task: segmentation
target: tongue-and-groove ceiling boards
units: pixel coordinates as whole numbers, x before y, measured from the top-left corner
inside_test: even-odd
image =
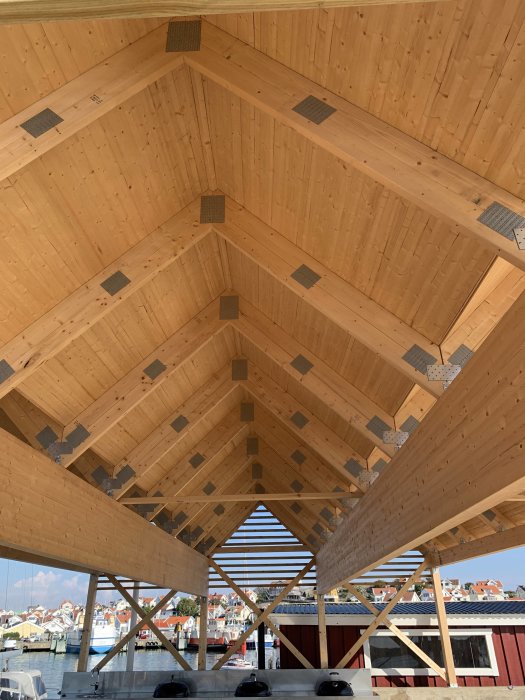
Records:
[[[310,551],[317,552],[346,518],[376,478],[395,479],[388,462],[403,459],[393,440],[417,440],[418,427],[434,404],[448,401],[442,382],[427,379],[426,364],[450,362],[465,368],[524,288],[525,254],[514,241],[477,220],[495,200],[525,215],[524,140],[525,9],[519,0],[451,1],[203,17],[197,51],[166,52],[167,24],[161,19],[120,19],[0,25],[0,213],[0,344],[0,425],[113,499],[173,498],[162,503],[127,503],[129,507],[196,550],[212,555],[253,511],[257,501],[221,500],[221,495],[260,493],[260,502],[284,494],[327,494],[316,499],[268,500],[266,506]],[[516,545],[525,516],[519,481],[513,494],[467,514],[462,523],[417,543],[435,556],[456,547],[506,532]],[[58,117],[36,137],[32,117],[48,109]],[[304,99],[318,111],[303,117]]]

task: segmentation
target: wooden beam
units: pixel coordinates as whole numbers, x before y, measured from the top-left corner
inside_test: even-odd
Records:
[[[325,669],[329,668],[329,666],[327,636],[325,601],[324,596],[317,594],[316,599],[317,597],[318,623],[319,649],[320,668]]]
[[[411,438],[396,455],[385,473],[347,516],[344,522],[318,554],[319,587],[323,593],[345,578],[354,578],[405,551],[411,550],[524,490],[523,456],[525,428],[525,414],[520,408],[523,397],[523,378],[525,370],[525,347],[522,341],[525,331],[525,292],[505,316]]]
[[[381,611],[378,611],[376,617],[347,653],[343,656],[341,660],[337,663],[336,668],[344,668],[352,659],[366,641],[380,625],[384,624],[390,613],[405,593],[413,584],[417,582],[420,576],[421,572],[428,566],[425,560],[412,575],[408,579]]]
[[[366,461],[332,430],[318,419],[295,399],[264,373],[249,362],[249,379],[242,382],[243,386],[253,397],[259,401],[285,425],[289,430],[295,434],[331,466],[344,477],[352,481],[359,491],[365,490],[360,484],[357,477],[349,472],[344,465],[350,460],[354,460],[356,467],[361,467],[364,471],[367,466]],[[300,428],[291,418],[297,413],[301,414],[307,422]]]
[[[93,572],[111,573],[197,594],[205,594],[207,590],[207,561],[200,555],[93,488],[74,475],[8,433],[0,429],[0,509],[4,520],[0,535],[0,545],[77,566]]]
[[[185,60],[194,69],[354,168],[447,223],[453,231],[469,236],[496,255],[503,257],[516,266],[525,269],[525,251],[520,251],[515,242],[507,239],[479,222],[478,217],[495,200],[523,215],[525,209],[522,200],[372,115],[297,73],[216,27],[203,22],[201,50],[186,55]],[[315,125],[292,109],[310,94],[327,103],[337,110],[320,125]]]
[[[459,544],[456,546],[443,549],[434,555],[434,562],[442,566],[473,558],[490,554],[510,549],[516,547],[521,547],[525,546],[525,523],[510,529],[492,534],[483,537]]]
[[[436,397],[443,393],[441,382],[430,382],[426,376],[402,358],[415,344],[437,359],[440,355],[439,347],[348,283],[279,233],[265,224],[231,199],[227,197],[225,224],[214,224],[214,230],[229,243],[267,272],[306,303],[318,311],[361,343],[373,353],[380,356],[398,371]],[[306,288],[291,276],[301,265],[305,265],[321,277],[312,287]]]
[[[165,52],[167,25],[163,25],[133,43],[2,123],[0,127],[0,181],[10,176],[115,108],[167,74],[175,70],[183,64],[183,56],[179,53]],[[31,137],[20,125],[46,109],[50,109],[62,119],[58,125],[36,138]],[[0,21],[5,20],[10,0],[1,0],[0,5]],[[45,14],[45,2],[37,0],[33,7],[39,6]]]
[[[87,671],[87,662],[90,651],[91,631],[93,622],[96,600],[97,587],[99,578],[97,574],[90,574],[86,603],[84,611],[81,640],[77,665],[77,672],[83,672]]]
[[[238,494],[219,494],[216,496],[201,496],[183,495],[168,497],[147,497],[121,498],[120,503],[125,505],[138,504],[166,504],[175,502],[200,503],[235,502],[239,501],[256,502],[259,500],[272,501],[328,500],[343,499],[350,497],[356,497],[355,492],[333,492],[319,493],[292,492],[288,493],[270,493]]]
[[[249,626],[238,638],[225,654],[213,665],[213,670],[217,670],[221,668],[226,661],[236,652],[255,629],[268,618],[271,613],[277,606],[288,594],[303,578],[311,569],[315,563],[313,557],[298,574],[288,583],[274,600],[270,604],[258,617],[256,621]]]
[[[259,401],[255,405],[257,434],[271,449],[289,464],[298,466],[297,462],[292,459],[292,454],[300,460],[304,459],[300,468],[307,469],[310,480],[320,481],[325,484],[323,491],[327,488],[332,490],[339,489],[347,490],[351,482],[348,475],[342,475],[336,471],[316,454],[302,441],[289,431],[280,421],[267,411]]]
[[[261,615],[262,611],[244,592],[213,559],[210,559],[210,565],[214,568],[224,581],[240,598],[243,602],[255,612],[257,616]],[[275,626],[271,620],[267,617],[266,625],[271,628],[274,633],[281,641],[302,664],[306,668],[313,668],[312,664],[306,658],[302,653],[284,634],[280,629]]]
[[[176,371],[224,330],[225,326],[219,319],[219,301],[215,300],[175,333],[90,405],[64,428],[62,441],[80,424],[89,432],[89,436],[68,455],[64,455],[61,462],[66,467],[72,464],[80,455],[127,415],[136,406],[154,391]],[[166,368],[152,380],[143,370],[159,360]]]
[[[121,651],[122,651],[128,642],[135,639],[137,633],[148,620],[152,618],[176,595],[176,591],[172,589],[160,599],[160,600],[147,614],[143,609],[141,613],[136,613],[140,619],[134,624],[131,627],[127,634],[123,637],[118,642],[93,669],[93,672],[98,672]]]
[[[462,343],[472,350],[476,350],[492,331],[504,315],[525,289],[525,275],[520,269],[516,269],[512,264],[501,258],[497,258],[477,288],[475,292],[465,305],[458,317],[441,344],[444,361],[448,362],[451,355]]]
[[[199,202],[195,201],[140,242],[57,305],[0,348],[0,360],[7,362],[14,372],[0,383],[0,397],[4,396],[32,374],[38,367],[61,351],[71,342],[135,292],[140,289],[181,255],[210,232],[210,226],[199,224]],[[117,293],[109,294],[101,285],[117,273],[122,273],[129,281]]]
[[[207,637],[208,615],[208,598],[205,596],[201,596],[199,601],[200,603],[199,628],[199,638],[198,661],[198,671],[206,670]]]
[[[424,652],[401,630],[387,618],[383,619],[383,624],[396,636],[415,654],[428,666],[433,670],[442,678],[446,681],[446,675],[442,668],[440,667]],[[357,586],[350,583],[344,585],[370,612],[376,616],[379,614],[379,609],[374,606],[359,590]]]
[[[238,445],[218,466],[215,470],[213,480],[215,488],[213,492],[214,497],[216,497],[232,488],[236,489],[237,485],[243,474],[247,474],[248,468],[251,464],[253,457],[246,455],[246,450],[244,445]],[[196,518],[198,526],[201,513],[206,510],[208,503],[203,503],[198,501],[194,503],[186,502],[183,508],[186,517],[180,524],[172,530],[172,534],[178,535],[189,526],[194,526]],[[187,491],[187,496],[196,495],[202,496],[202,490],[206,482],[201,482],[198,488],[195,481]]]
[[[258,12],[274,10],[292,10],[379,5],[406,4],[414,0],[184,0],[156,0],[152,2],[145,0],[62,0],[56,3],[49,0],[0,0],[0,23],[15,23],[42,22],[54,20],[162,17],[169,18],[177,16],[185,16]],[[434,2],[437,0],[419,0],[419,2]]]
[[[228,367],[215,374],[186,401],[128,454],[115,468],[115,476],[129,464],[136,474],[119,490],[114,492],[114,497],[118,499],[152,467],[205,418],[208,413],[227,401],[232,393],[239,391],[237,386],[231,381],[231,369]],[[183,423],[172,425],[180,418],[187,420]]]
[[[432,583],[434,591],[434,596],[440,634],[447,683],[451,687],[457,687],[457,680],[447,619],[440,574],[438,568],[433,567],[431,570]]]
[[[233,327],[243,336],[266,354],[271,360],[296,381],[300,381],[301,385],[311,391],[315,396],[365,437],[380,448],[386,461],[394,454],[393,446],[385,444],[381,438],[366,428],[372,417],[379,416],[391,429],[395,429],[393,418],[320,359],[315,356],[279,326],[246,301],[240,298],[240,318],[232,323]],[[290,363],[300,354],[313,363],[312,369],[305,375],[300,374]]]
[[[202,470],[210,471],[219,468],[224,459],[232,452],[231,445],[235,446],[239,444],[248,436],[250,429],[249,425],[245,423],[239,423],[239,410],[237,407],[218,424],[200,441],[179,460],[176,465],[169,470],[164,477],[149,490],[148,495],[151,496],[159,492],[167,496],[175,496],[186,490]],[[202,455],[204,460],[200,466],[193,467],[190,461],[196,454]],[[165,507],[161,505],[154,510],[149,518],[151,520]]]
[[[310,466],[305,467],[301,467],[290,458],[286,459],[260,439],[259,442],[259,453],[257,456],[259,462],[273,474],[278,475],[282,482],[284,477],[286,482],[290,484],[296,479],[302,483],[304,490],[300,493],[334,493],[333,489],[329,490],[330,484],[322,480]],[[333,507],[341,508],[340,500],[344,500],[348,497],[356,497],[347,488],[345,493],[336,492],[339,494],[336,498],[330,498],[326,505]]]
[[[163,645],[170,653],[183,670],[188,671],[193,670],[186,660],[161,631],[153,621],[151,617],[143,617],[143,620]],[[145,613],[135,600],[113,575],[108,574],[107,577],[114,587],[127,602],[133,610],[139,614]]]

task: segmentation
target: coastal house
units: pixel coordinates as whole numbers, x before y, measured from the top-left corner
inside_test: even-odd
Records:
[[[46,631],[44,627],[28,621],[22,621],[7,628],[0,628],[0,637],[7,633],[18,633],[20,638],[29,637],[34,635],[38,636],[42,636]]]
[[[396,594],[397,590],[395,587],[390,586],[382,588],[378,587],[373,587],[370,592],[374,603],[380,603],[387,602]]]
[[[421,602],[433,602],[435,599],[434,590],[431,588],[425,588],[420,591],[419,596]]]
[[[155,623],[159,629],[169,636],[180,630],[186,633],[190,633],[194,631],[196,627],[196,620],[191,616],[169,616],[171,617],[164,618],[157,621]]]
[[[491,584],[485,584],[481,583],[471,585],[469,589],[469,600],[474,601],[493,601],[504,600],[505,598],[502,588]]]
[[[525,685],[525,602],[504,601],[446,602],[446,610],[459,686],[512,686],[517,687]],[[367,668],[371,670],[373,685],[377,687],[392,687],[415,686],[442,687],[447,684],[409,650],[389,629],[377,628],[347,666],[351,668]],[[369,610],[362,604],[339,603],[326,605],[328,659],[330,668],[334,668],[374,619]],[[317,604],[292,605],[280,604],[270,617],[298,650],[317,668],[319,663],[319,636],[317,626]],[[398,603],[388,618],[434,660],[442,664],[436,608],[433,602],[420,603]],[[285,646],[280,647],[281,669],[299,668],[301,664]],[[381,611],[385,603],[376,605]]]

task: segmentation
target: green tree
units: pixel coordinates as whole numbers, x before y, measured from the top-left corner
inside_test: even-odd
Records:
[[[474,584],[471,582],[466,582],[463,587],[466,590],[470,590],[470,589]]]
[[[182,598],[178,603],[176,609],[177,614],[181,616],[189,616],[196,617],[199,613],[199,606],[193,599],[189,598]]]
[[[257,594],[257,604],[266,602],[270,600],[271,596],[271,588],[267,587],[260,587],[255,589],[255,593]]]

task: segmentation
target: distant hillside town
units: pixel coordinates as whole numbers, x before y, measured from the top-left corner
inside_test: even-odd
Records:
[[[0,609],[0,638],[41,639],[54,635],[67,634],[70,629],[83,626],[84,606],[66,599],[56,609],[49,609],[41,605],[31,605],[22,611]],[[443,578],[442,583],[445,601],[484,601],[525,600],[525,584],[519,585],[515,591],[505,590],[501,580],[492,579],[462,583],[459,579]],[[245,625],[254,613],[235,593],[211,593],[208,599],[208,634],[222,636],[230,629]],[[199,607],[194,597],[176,595],[153,618],[156,625],[169,637],[179,631],[189,636],[198,629]],[[130,629],[131,610],[129,605],[124,599],[118,599],[107,604],[96,603],[96,614],[114,625],[120,637]],[[379,580],[369,587],[358,587],[372,603],[388,603],[407,579],[400,578],[389,585]],[[434,590],[423,581],[412,586],[399,602],[405,603],[434,602]],[[246,591],[247,596],[262,607],[270,603],[286,584],[278,581],[275,586]],[[294,587],[283,602],[299,604],[315,600],[315,591],[311,588]],[[359,602],[344,589],[338,589],[325,596],[326,603]],[[141,607],[150,610],[159,602],[160,597],[140,597],[138,601]],[[146,638],[150,636],[149,628],[145,625],[139,634]]]

